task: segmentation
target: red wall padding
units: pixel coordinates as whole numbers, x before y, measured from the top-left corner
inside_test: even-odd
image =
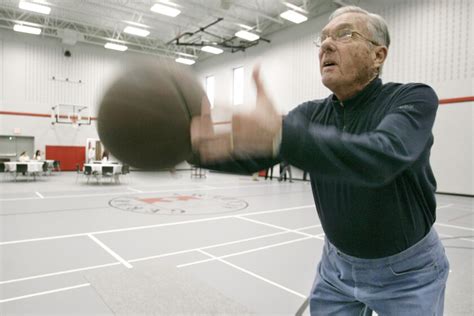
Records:
[[[83,165],[85,162],[85,153],[86,149],[85,146],[52,146],[46,145],[46,160],[56,160],[60,161],[60,165],[61,171],[72,171],[76,170],[76,164],[79,164],[82,170]]]

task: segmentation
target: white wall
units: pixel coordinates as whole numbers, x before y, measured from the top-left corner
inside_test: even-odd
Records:
[[[88,105],[92,116],[96,116],[97,106],[104,91],[114,76],[120,71],[127,61],[136,58],[143,58],[144,55],[111,51],[98,46],[84,45],[79,44],[73,47],[63,45],[56,40],[4,30],[0,30],[0,111],[17,112],[40,114],[50,114],[52,107],[58,104]],[[5,115],[0,115],[0,135],[13,135],[15,127],[20,130],[20,135],[27,136],[34,136],[36,149],[44,150],[46,145],[67,145],[86,146],[86,138],[98,138],[95,121],[89,126],[82,126],[76,129],[69,125],[57,124],[53,126],[50,118],[29,116]],[[65,49],[72,51],[72,57],[66,58],[63,54]],[[52,81],[53,76],[57,79]],[[69,82],[64,81],[68,78]]]
[[[472,24],[474,5],[471,0],[417,0],[397,1],[385,7],[375,7],[362,0],[359,6],[380,14],[386,19],[390,29],[392,42],[382,78],[386,82],[423,82],[432,86],[438,92],[439,99],[470,96],[474,96],[474,57],[472,43]],[[230,103],[232,82],[232,67],[244,65],[247,80],[244,98],[247,104],[244,110],[252,106],[255,94],[250,78],[252,68],[257,62],[261,62],[263,75],[267,87],[280,111],[284,113],[306,100],[326,97],[330,92],[320,82],[320,76],[318,71],[317,50],[312,43],[320,29],[326,24],[328,15],[324,15],[276,34],[270,38],[271,44],[262,43],[246,52],[220,56],[197,64],[195,68],[201,78],[213,74],[216,79],[216,111]],[[474,140],[473,131],[474,119],[473,102],[440,105],[434,129],[435,141],[431,160],[438,182],[438,191],[474,195]],[[224,119],[217,114],[216,119]]]

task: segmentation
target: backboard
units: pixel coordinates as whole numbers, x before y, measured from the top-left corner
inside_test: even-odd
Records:
[[[91,118],[89,108],[88,106],[75,105],[63,104],[59,104],[52,107],[51,118],[53,125],[58,124],[69,124],[76,128],[82,125],[91,125]]]

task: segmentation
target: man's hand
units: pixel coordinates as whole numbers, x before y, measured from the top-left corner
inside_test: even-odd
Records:
[[[260,70],[258,66],[253,70],[253,79],[256,86],[256,106],[254,110],[249,113],[237,113],[232,116],[232,121],[233,146],[235,155],[240,156],[263,157],[271,157],[275,155],[279,141],[281,131],[282,119],[276,110],[273,104],[265,90],[263,83],[260,77]]]
[[[202,162],[210,162],[228,159],[231,157],[233,149],[232,142],[231,133],[221,133],[219,134],[215,133],[210,111],[210,104],[207,96],[204,96],[201,104],[201,115],[193,117],[191,124],[191,143],[194,152],[198,153]]]
[[[253,73],[253,79],[256,85],[257,95],[256,106],[254,110],[248,113],[235,113],[232,117],[232,132],[218,134],[214,132],[213,124],[210,115],[210,106],[206,96],[202,103],[201,116],[192,118],[191,127],[191,138],[193,150],[199,153],[202,162],[207,162],[220,161],[228,159],[232,157],[271,157],[276,155],[281,135],[281,129],[282,119],[274,107],[263,86],[259,73],[259,67],[255,67]]]

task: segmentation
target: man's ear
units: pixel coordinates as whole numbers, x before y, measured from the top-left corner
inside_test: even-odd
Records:
[[[380,69],[386,59],[388,52],[388,50],[386,46],[376,46],[374,49],[373,54],[374,60],[374,64],[377,69]]]

